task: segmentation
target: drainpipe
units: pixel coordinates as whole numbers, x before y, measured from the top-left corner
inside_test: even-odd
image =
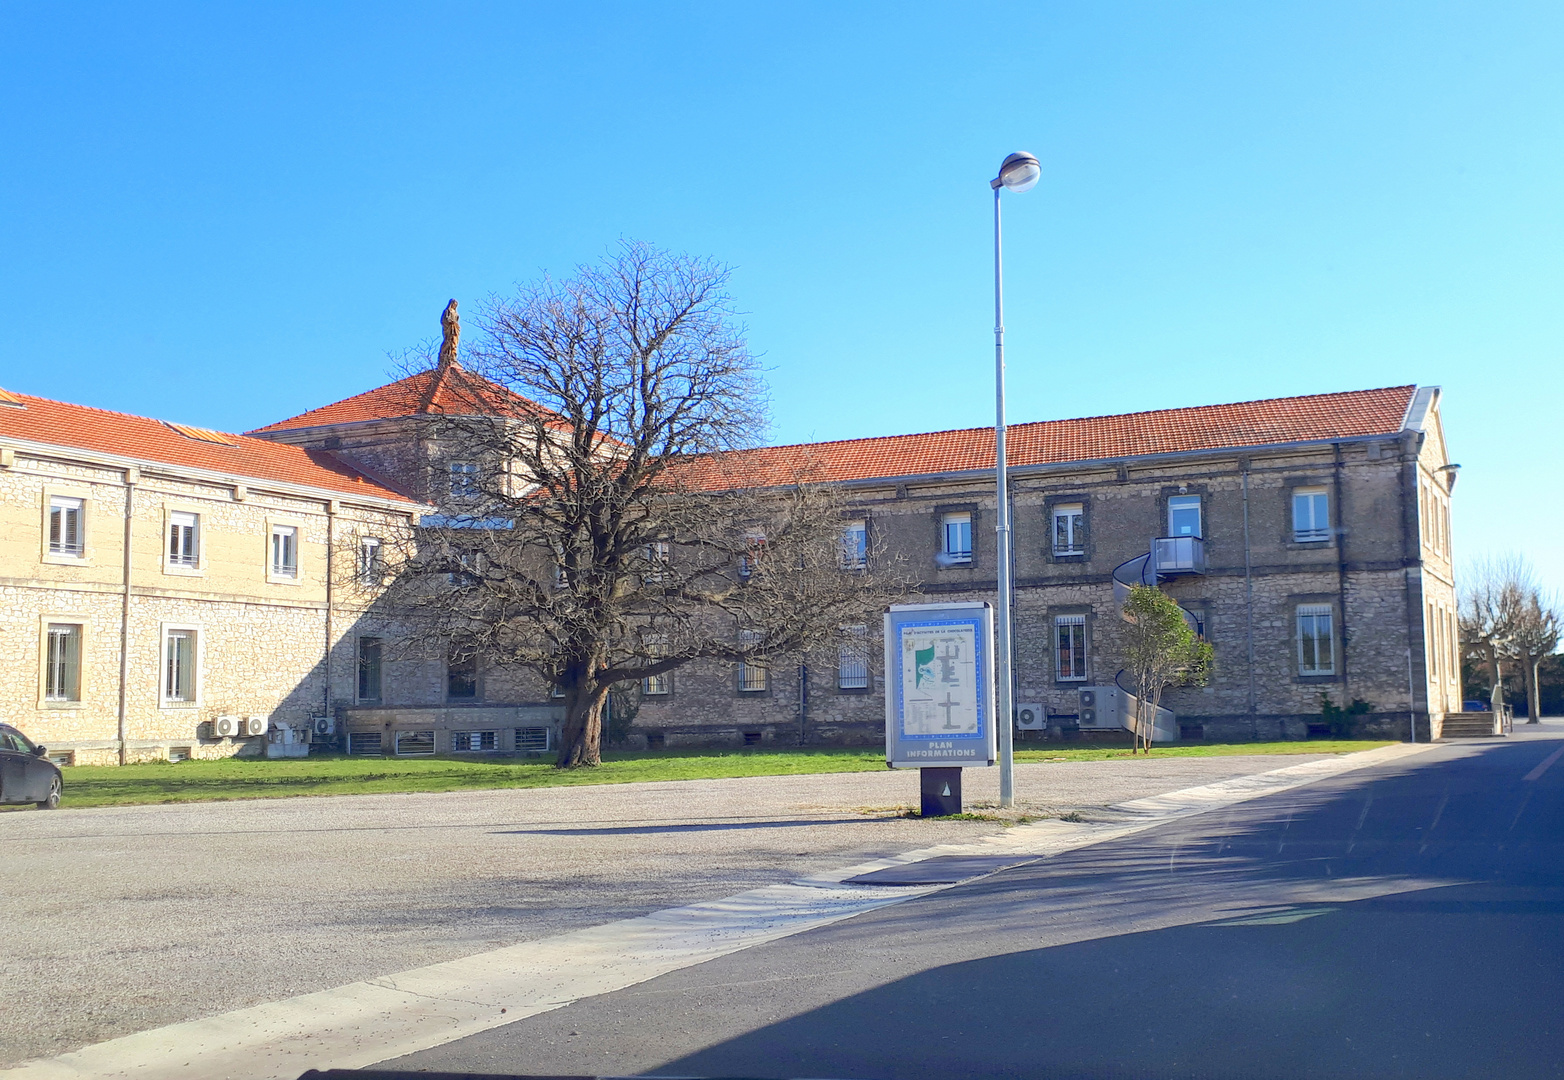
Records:
[[[1345,514],[1342,480],[1344,465],[1341,443],[1333,443],[1333,456],[1334,460],[1333,483],[1337,522],[1336,532],[1338,553],[1338,602],[1341,626],[1341,689],[1343,706],[1350,704],[1349,679],[1349,669],[1347,660],[1348,626],[1346,607],[1346,587],[1347,565]]]
[[[799,743],[801,747],[807,745],[808,684],[808,672],[806,664],[800,663],[798,667],[799,691]]]
[[[327,526],[327,541],[325,581],[326,607],[325,616],[323,714],[328,717],[332,715],[332,664],[334,625],[334,557],[336,549],[335,528],[336,516],[340,508],[338,500],[329,500],[326,504]],[[313,739],[313,725],[311,725],[311,739]]]
[[[125,471],[125,484],[123,550],[121,634],[120,649],[120,673],[117,724],[118,760],[121,765],[128,764],[128,686],[130,629],[129,624],[132,593],[132,532],[135,486],[139,480],[139,469],[132,468]]]
[[[1249,464],[1246,458],[1241,465],[1245,574],[1246,616],[1246,638],[1248,681],[1248,710],[1251,723],[1252,737],[1258,739],[1257,708],[1254,656],[1252,571],[1249,506]]]

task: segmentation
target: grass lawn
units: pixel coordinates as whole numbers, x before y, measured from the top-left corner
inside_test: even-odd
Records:
[[[884,770],[883,750],[876,748],[806,750],[698,750],[608,754],[600,768],[559,771],[547,760],[397,759],[325,755],[283,760],[234,759],[140,764],[121,767],[78,766],[65,769],[62,808],[314,795],[358,794],[536,787]],[[1388,745],[1379,741],[1319,741],[1182,745],[1154,751],[1153,758],[1259,754],[1313,754],[1350,752]],[[1128,747],[1016,749],[1017,762],[1089,761],[1132,756]]]

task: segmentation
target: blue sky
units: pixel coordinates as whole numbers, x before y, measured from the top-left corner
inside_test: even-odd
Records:
[[[1043,183],[1005,208],[1011,420],[1022,421],[1415,382],[1442,385],[1452,455],[1465,466],[1454,512],[1459,554],[1520,550],[1560,587],[1564,508],[1549,458],[1564,405],[1564,199],[1564,7],[1555,4],[1274,3],[406,5],[4,4],[0,16],[0,387],[239,431],[378,385],[393,353],[433,335],[449,296],[471,311],[485,295],[598,256],[622,236],[712,256],[736,266],[733,287],[771,372],[777,442],[991,424],[990,177],[1006,151],[1027,148],[1044,159]]]

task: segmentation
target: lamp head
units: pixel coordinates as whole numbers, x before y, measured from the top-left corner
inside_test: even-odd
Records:
[[[996,189],[1002,186],[1016,193],[1028,191],[1036,185],[1040,179],[1041,173],[1040,163],[1034,155],[1024,152],[1015,152],[1007,156],[1001,164],[998,177],[991,182],[991,187]]]

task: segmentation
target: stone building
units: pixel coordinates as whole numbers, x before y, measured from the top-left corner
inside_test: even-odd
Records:
[[[356,579],[355,559],[372,556],[379,538],[409,528],[424,506],[328,453],[0,391],[0,699],[0,718],[19,727],[61,762],[98,763],[262,753],[267,746],[305,748],[317,717],[332,717],[343,701],[352,701],[356,679],[351,611],[339,594]]]
[[[1437,387],[1401,387],[1018,425],[1009,434],[1015,575],[1015,696],[1045,728],[1117,728],[1117,720],[1094,704],[1117,685],[1120,626],[1114,583],[1156,582],[1189,611],[1216,653],[1216,671],[1208,687],[1170,690],[1163,702],[1184,738],[1303,738],[1322,722],[1322,694],[1338,705],[1368,702],[1365,730],[1405,737],[1414,718],[1421,738],[1437,735],[1444,712],[1459,709],[1460,690],[1449,516],[1455,470],[1445,450]],[[991,601],[996,590],[992,430],[968,430],[760,449],[738,456],[738,469],[756,487],[785,483],[802,469],[843,488],[854,510],[844,524],[848,560],[892,551],[909,557],[925,597]],[[878,742],[885,714],[875,627],[845,628],[839,649],[782,671],[758,665],[693,665],[645,683],[632,737],[636,745]],[[434,417],[481,400],[497,416],[532,406],[451,364],[251,432],[258,437],[330,453],[428,503],[442,505],[459,495],[473,464],[453,458],[431,434]],[[482,700],[498,711],[546,708],[547,689],[520,679],[485,681],[480,663],[460,669],[406,671],[387,684],[386,698],[346,708],[349,729],[381,727],[394,707],[476,706]],[[489,748],[505,751],[503,726],[496,721]]]

